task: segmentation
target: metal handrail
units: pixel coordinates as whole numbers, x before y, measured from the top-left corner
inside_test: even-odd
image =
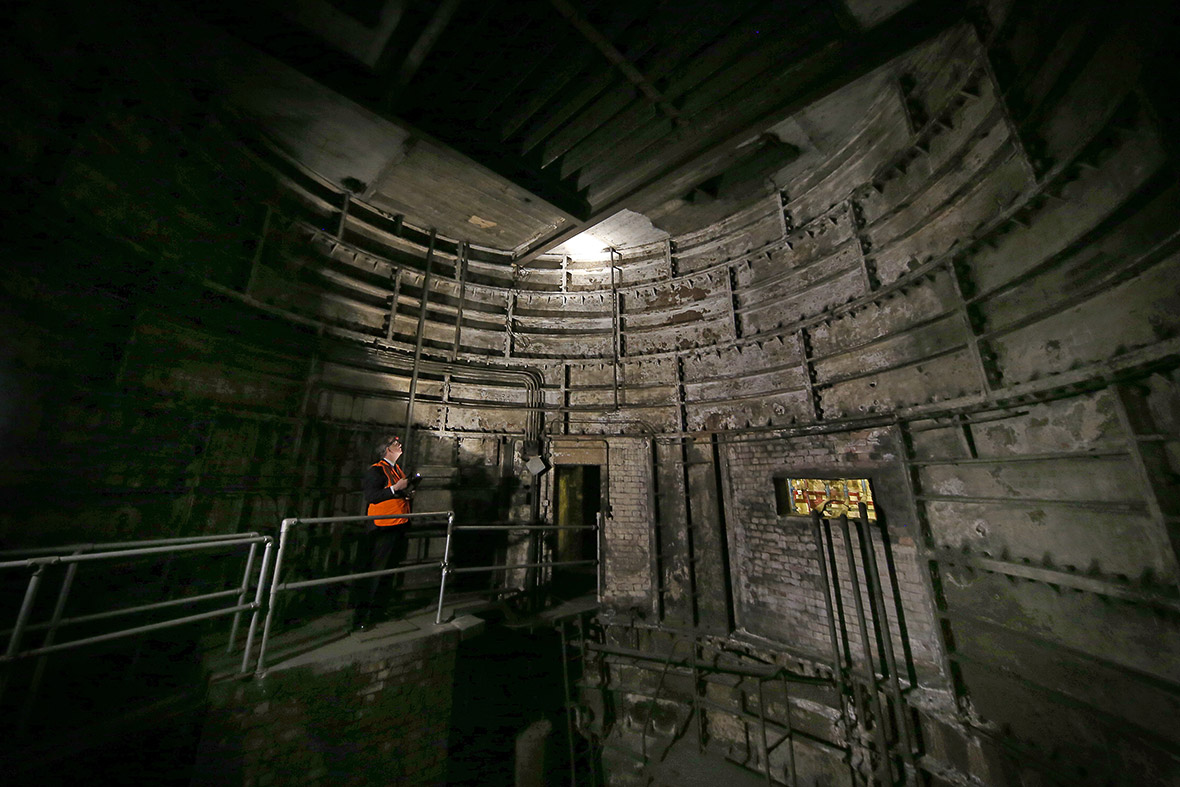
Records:
[[[229,540],[256,536],[260,536],[257,531],[185,537],[118,542],[110,542],[84,543],[0,551],[0,560],[15,560],[24,557],[31,557],[69,553],[74,554],[97,551],[111,551],[150,546],[163,546]]]
[[[247,672],[270,566],[274,538],[250,533],[127,542],[122,545],[133,547],[120,549],[118,543],[69,545],[72,554],[46,554],[43,548],[14,552],[36,556],[0,562],[0,569],[32,568],[31,573],[14,626],[0,634],[8,636],[8,644],[0,660],[0,698],[7,687],[10,664],[19,659],[38,656],[38,663],[31,678],[21,722],[22,729],[42,681],[45,655],[209,619],[233,615],[227,653],[233,651],[242,612],[252,611],[240,672]],[[63,618],[66,602],[72,589],[78,566],[84,563],[147,556],[232,548],[250,546],[241,584],[235,589],[105,611],[72,618]],[[232,606],[58,643],[54,640],[60,627],[151,611],[191,605],[232,596],[238,597]],[[46,622],[29,624],[46,566],[65,565],[66,571],[50,620]],[[254,601],[246,602],[259,543],[265,545],[262,563],[258,572]],[[44,642],[38,647],[21,649],[25,632],[47,630]]]
[[[266,657],[278,594],[283,591],[321,585],[349,582],[358,579],[376,577],[426,569],[444,569],[445,563],[427,563],[413,566],[358,573],[285,583],[280,581],[283,565],[293,528],[300,525],[369,522],[379,519],[391,519],[389,513],[383,515],[300,518],[296,517],[283,519],[280,526],[279,543],[274,566],[266,617],[263,626],[255,674],[260,677],[265,674]],[[448,532],[454,518],[453,511],[442,512],[408,513],[396,515],[400,519],[440,519],[446,516],[448,523]]]
[[[281,576],[292,529],[301,525],[371,522],[375,520],[391,518],[391,514],[302,518],[295,517],[282,520],[279,533],[279,543],[270,586],[270,594],[265,621],[263,625],[255,674],[260,677],[265,674],[267,652],[279,592],[410,572],[436,569],[440,571],[440,582],[435,624],[441,626],[447,579],[451,574],[576,565],[600,564],[601,560],[601,528],[599,524],[587,526],[521,525],[456,525],[454,511],[397,514],[396,518],[409,520],[446,519],[444,554],[441,562],[427,562],[414,565],[288,582],[283,582]],[[559,530],[597,530],[600,536],[596,541],[597,556],[592,560],[541,562],[455,568],[450,565],[451,546],[454,534],[459,531],[554,531]],[[601,571],[598,592],[601,597]]]
[[[520,569],[595,564],[600,564],[602,540],[600,527],[601,515],[596,519],[596,524],[591,526],[514,525],[454,525],[453,512],[449,519],[445,544],[438,606],[435,621],[436,626],[441,624],[447,577],[451,574]],[[521,530],[530,531],[591,530],[599,531],[599,536],[596,540],[596,553],[595,560],[538,562],[485,566],[454,568],[450,566],[450,550],[453,533],[464,531],[498,531]],[[597,593],[601,600],[601,571],[599,571]]]

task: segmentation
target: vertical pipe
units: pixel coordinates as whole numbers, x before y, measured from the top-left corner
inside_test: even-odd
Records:
[[[767,785],[773,785],[769,757],[769,749],[767,740],[766,723],[766,716],[763,678],[757,677],[758,702],[760,730],[760,739],[761,751],[764,769],[765,780]]]
[[[3,671],[0,675],[0,698],[2,698],[7,684],[12,662],[19,651],[20,642],[34,603],[42,578],[45,566],[44,564],[38,564],[30,577],[15,626],[12,631],[4,659]]]
[[[68,565],[47,632],[43,644],[43,648],[53,644],[56,638],[56,632],[64,612],[65,607],[79,564],[74,561]],[[47,655],[43,655],[38,658],[21,713],[18,725],[18,737],[23,735],[33,708],[45,670]],[[79,554],[84,550],[76,550],[73,555]]]
[[[889,689],[895,705],[898,719],[898,728],[904,744],[903,756],[908,765],[913,766],[913,744],[907,711],[901,693],[896,662],[880,577],[868,521],[866,504],[862,502],[858,504],[857,530],[865,557],[866,572],[871,590],[871,599],[876,609],[877,625],[884,656],[889,673]]]
[[[785,720],[787,732],[788,756],[788,773],[789,779],[788,783],[790,787],[797,787],[798,781],[795,757],[794,742],[789,691],[789,683],[785,671],[780,672],[784,693]]]
[[[239,607],[243,605],[248,591],[251,571],[256,554],[257,548],[257,542],[251,544],[248,554],[237,604]],[[237,633],[240,625],[241,611],[235,613],[232,620],[228,646],[227,646],[226,654],[232,653],[236,640]]]
[[[831,642],[833,678],[838,691],[842,721],[845,726],[845,733],[851,741],[850,721],[847,706],[848,701],[844,679],[844,668],[840,655],[840,643],[837,632],[831,595],[832,583],[829,579],[827,557],[820,522],[820,513],[814,509],[811,513],[813,533],[816,541],[817,553],[829,632]]]
[[[289,535],[291,527],[299,522],[297,518],[289,518],[282,521],[280,530],[279,543],[271,585],[267,610],[261,638],[259,655],[255,674],[261,678],[265,669],[265,658],[276,607],[276,602],[281,582],[281,573],[283,561],[289,540]]]
[[[596,537],[597,599],[600,604],[603,600],[603,591],[605,567],[603,559],[604,528],[603,515],[600,510],[596,515]]]
[[[351,200],[351,195],[347,191],[342,194],[343,199],[338,221],[336,236],[337,240],[343,240],[344,232],[346,228]]]
[[[826,519],[821,519],[823,536],[826,541],[825,550],[831,574],[831,583],[834,590],[835,611],[841,637],[844,660],[850,675],[853,667],[849,629],[845,613],[843,595],[839,581],[839,571],[830,521]],[[852,782],[856,782],[856,772],[851,756],[851,748],[853,740],[853,718],[855,717],[855,725],[863,728],[868,716],[866,701],[857,684],[853,681],[846,684],[847,690],[846,700],[849,704],[849,715],[844,719],[850,756],[847,761]]]
[[[464,242],[459,245],[459,255],[456,263],[459,282],[459,289],[455,329],[450,358],[452,362],[456,359],[461,341],[461,326],[465,307],[467,263],[469,243]]]
[[[265,543],[264,552],[254,602],[254,607],[248,629],[247,638],[244,649],[240,673],[245,674],[248,670],[248,664],[251,653],[264,598],[273,550],[274,540],[268,537]]]
[[[887,779],[892,780],[892,772],[884,724],[884,717],[878,689],[872,646],[865,616],[859,578],[857,574],[854,555],[851,542],[847,515],[840,515],[838,522],[844,543],[858,625],[861,635],[870,694],[869,700],[874,714],[874,725],[879,743],[881,764]]]
[[[407,456],[411,456],[411,433],[413,421],[413,413],[419,376],[419,367],[422,353],[429,298],[437,230],[431,230],[422,285],[418,323],[415,341],[415,351],[407,400],[405,429],[402,441]]]
[[[843,595],[840,589],[838,563],[832,533],[830,520],[822,519],[822,528],[825,540],[825,545],[834,593],[835,610],[841,636],[841,644],[844,660],[850,671],[853,666],[850,639],[848,635],[848,625],[845,613]]]
[[[577,787],[575,754],[574,749],[574,738],[572,714],[573,708],[570,687],[570,680],[567,656],[566,622],[563,618],[558,626],[561,646],[560,651],[563,679],[563,689],[565,701],[565,709],[567,733],[568,752],[570,767],[570,781],[571,787]]]
[[[402,273],[402,268],[394,268],[392,272],[393,286],[390,302],[389,323],[387,327],[386,340],[392,342],[394,334],[396,320],[398,313],[398,302],[400,298],[400,293]]]
[[[616,256],[617,252],[612,246],[609,250],[610,256],[612,301],[613,353],[613,384],[614,410],[618,411],[620,406],[619,395],[619,370],[621,342],[620,305],[616,277]]]
[[[454,512],[448,512],[447,532],[444,547],[444,553],[441,568],[441,573],[438,605],[435,624],[440,626],[442,622],[442,614],[447,578],[450,571],[449,560],[454,524]]]
[[[698,752],[704,752],[705,736],[704,719],[699,697],[700,681],[697,659],[697,649],[698,641],[695,637],[690,644],[690,660],[692,683],[692,692],[693,712],[696,717]]]

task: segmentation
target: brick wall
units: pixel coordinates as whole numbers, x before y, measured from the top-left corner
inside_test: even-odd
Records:
[[[453,676],[460,635],[457,630],[406,639],[402,638],[331,663],[325,661],[271,672],[262,680],[245,684],[221,683],[212,688],[209,714],[199,751],[193,781],[195,787],[238,784],[247,787],[271,785],[428,785],[445,783],[452,704]]]
[[[605,524],[606,545],[604,595],[608,602],[618,604],[647,604],[651,591],[651,542],[652,516],[650,498],[651,480],[651,449],[649,440],[639,438],[609,438],[608,487],[610,509]]]
[[[895,594],[888,579],[887,566],[894,566],[908,641],[920,675],[935,678],[939,659],[933,625],[933,608],[926,592],[913,542],[914,526],[892,432],[887,428],[789,439],[744,438],[729,442],[725,449],[731,510],[733,583],[738,628],[828,659],[831,645],[815,538],[809,518],[777,515],[774,490],[775,477],[838,475],[845,477],[869,477],[889,534],[888,550],[876,530],[874,544],[896,651],[900,660],[904,647],[897,625]],[[857,662],[864,658],[843,538],[838,528],[832,527],[850,647]],[[871,610],[854,526],[850,525],[864,608],[872,636]]]

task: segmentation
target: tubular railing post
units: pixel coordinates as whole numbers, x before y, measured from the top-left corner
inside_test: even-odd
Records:
[[[254,560],[256,555],[257,543],[252,543],[248,554],[237,604],[239,606],[243,605],[248,591],[250,575]],[[238,629],[240,625],[241,613],[240,611],[233,616],[229,637],[229,641],[226,652],[227,654],[232,653],[236,640]]]
[[[570,767],[570,787],[577,787],[575,750],[574,749],[574,735],[572,714],[573,712],[567,651],[566,621],[562,619],[558,627],[560,636],[560,656],[562,664],[563,686],[565,701],[568,752]]]
[[[296,518],[288,518],[281,521],[279,544],[270,590],[268,605],[260,645],[260,649],[255,673],[259,678],[264,674],[266,652],[276,606],[276,602],[281,576],[282,564],[288,542],[288,535],[291,527],[300,520]]]
[[[270,567],[270,563],[273,553],[274,542],[272,538],[268,538],[265,544],[263,557],[254,601],[250,624],[249,624],[240,673],[245,674],[248,670],[248,664],[253,647],[253,643],[257,629],[258,620],[261,612]]]
[[[854,554],[851,541],[847,514],[843,514],[837,519],[844,542],[856,614],[861,636],[870,694],[869,700],[873,709],[874,717],[874,725],[879,743],[881,764],[887,783],[891,783],[893,767],[890,759],[882,709],[876,676],[872,645],[865,616],[859,578],[857,574]]]
[[[10,637],[4,660],[3,669],[0,673],[0,699],[3,698],[11,668],[11,664],[19,650],[20,641],[32,609],[39,587],[45,566],[39,563],[30,577],[18,616]]]
[[[78,563],[70,563],[67,568],[44,641],[42,646],[49,646],[53,644],[78,567]],[[37,658],[33,676],[30,681],[28,692],[22,709],[17,731],[18,736],[23,735],[32,712],[45,669],[47,655],[43,655]],[[79,554],[82,550],[75,550],[74,554]]]
[[[914,767],[912,738],[908,720],[908,712],[902,698],[891,632],[886,614],[886,606],[867,515],[867,506],[863,502],[858,504],[857,528],[864,556],[867,577],[870,588],[881,646],[889,674],[889,688],[896,708],[898,729],[903,745],[903,755],[906,763],[911,769]]]
[[[450,571],[449,557],[454,527],[454,512],[448,512],[447,531],[444,547],[444,552],[441,571],[439,597],[435,623],[437,625],[441,625],[443,608],[447,578]]]

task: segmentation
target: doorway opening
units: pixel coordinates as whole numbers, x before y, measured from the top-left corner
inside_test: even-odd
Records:
[[[595,525],[602,508],[601,466],[595,465],[557,465],[556,469],[555,496],[555,524],[564,527],[586,527]],[[593,560],[596,556],[596,532],[592,530],[557,530],[555,562]],[[553,590],[558,596],[569,597],[593,591],[597,584],[597,567],[593,565],[559,567],[554,569]]]

